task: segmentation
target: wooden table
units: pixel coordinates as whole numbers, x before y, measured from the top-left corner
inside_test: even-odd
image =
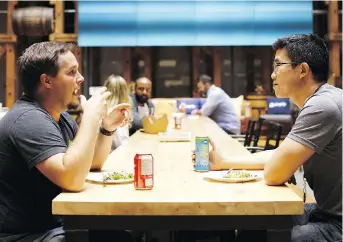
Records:
[[[191,151],[194,147],[194,142],[159,143],[156,136],[139,132],[130,137],[128,144],[120,147],[110,154],[102,170],[113,171],[120,169],[133,170],[133,157],[135,153],[147,150],[153,153],[155,160],[155,187],[151,190],[137,191],[132,184],[120,185],[103,185],[86,183],[84,191],[77,193],[62,193],[53,200],[52,208],[53,214],[64,215],[64,226],[66,230],[81,229],[124,229],[153,230],[164,229],[168,230],[177,229],[190,230],[253,229],[269,229],[269,241],[290,241],[290,231],[292,226],[291,215],[303,214],[303,203],[300,197],[286,186],[266,186],[263,180],[238,184],[211,182],[202,178],[203,174],[193,171],[191,159]],[[200,117],[199,119],[183,119],[183,129],[192,132],[193,140],[195,136],[210,136],[216,143],[221,152],[227,157],[242,155],[251,155],[240,143],[229,136],[211,120],[207,118]],[[67,242],[72,240],[67,237]]]

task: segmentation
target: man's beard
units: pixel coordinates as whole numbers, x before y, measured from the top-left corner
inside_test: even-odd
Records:
[[[76,101],[78,102],[72,102],[67,105],[67,108],[70,110],[78,109],[80,105],[80,100]]]
[[[79,104],[75,104],[71,103],[67,105],[69,106],[67,108],[70,110],[77,109],[79,106]]]
[[[136,99],[139,103],[143,103],[142,104],[147,102],[148,100],[148,96],[146,95],[137,95],[136,93],[135,97],[136,95]]]
[[[201,93],[201,97],[206,98],[207,98],[207,94],[208,90],[204,89]]]

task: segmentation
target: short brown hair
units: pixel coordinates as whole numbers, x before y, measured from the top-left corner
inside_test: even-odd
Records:
[[[59,71],[60,65],[59,60],[59,56],[67,52],[72,50],[72,45],[64,43],[46,42],[39,42],[41,43],[36,43],[28,47],[19,58],[17,63],[18,65],[18,76],[20,81],[23,86],[25,94],[26,94],[32,97],[34,96],[40,82],[40,76],[45,73],[50,76],[55,77]]]

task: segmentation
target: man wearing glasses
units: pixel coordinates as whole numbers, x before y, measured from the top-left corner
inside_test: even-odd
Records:
[[[264,180],[268,185],[275,186],[284,184],[296,171],[299,167],[304,166],[304,180],[313,190],[317,204],[305,204],[305,211],[304,215],[294,217],[294,226],[292,232],[292,242],[342,241],[342,98],[342,90],[326,83],[329,73],[329,56],[327,48],[323,40],[314,34],[294,35],[277,40],[273,45],[275,55],[272,74],[273,88],[277,97],[284,98],[290,98],[295,105],[300,109],[298,117],[291,131],[279,147],[275,150],[259,152],[247,157],[231,157],[225,158],[214,148],[211,154],[211,170],[232,169],[264,169]],[[265,231],[244,231],[239,234],[238,241],[265,241]]]

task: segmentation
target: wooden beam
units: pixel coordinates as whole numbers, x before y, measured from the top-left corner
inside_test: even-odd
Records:
[[[131,48],[127,47],[126,47],[124,48],[123,49],[123,57],[124,67],[123,76],[127,83],[130,83],[132,81],[131,78]]]
[[[213,51],[211,47],[201,47],[201,49],[205,54],[210,56],[213,57]]]
[[[64,33],[64,1],[55,1],[55,33],[57,34]]]
[[[273,57],[272,48],[270,47],[259,47],[261,48],[260,50],[264,53],[260,53],[260,56],[262,56],[262,82],[264,93],[268,95],[271,94],[272,90],[271,89],[271,84],[272,80],[271,78],[272,70],[271,65],[272,67],[272,55]]]
[[[0,45],[0,58],[3,56],[6,51],[6,47]]]
[[[144,47],[144,57],[143,55],[145,65],[144,66],[144,76],[149,79],[151,80],[151,49],[150,47],[146,47],[145,49]]]
[[[341,42],[342,40],[342,33],[340,32],[338,33],[328,33],[328,40],[331,41],[337,41]]]
[[[65,34],[64,31],[64,3],[63,1],[55,0],[50,0],[50,4],[55,5],[54,9],[55,17],[55,26],[54,33],[53,33],[49,35],[49,39],[50,41],[63,42],[76,42],[77,38],[77,34]]]
[[[16,68],[15,59],[15,54],[14,45],[12,44],[6,44],[6,107],[10,108],[15,103],[16,95],[16,87],[15,83],[16,79],[16,73],[15,66]]]
[[[246,79],[247,81],[246,86],[245,93],[253,93],[256,87],[257,82],[256,84],[255,76],[254,63],[255,55],[258,55],[259,47],[248,47],[244,48],[244,55],[246,60],[247,60],[245,64],[246,74]]]
[[[74,1],[75,12],[74,23],[74,33],[78,34],[78,1]]]
[[[7,43],[5,44],[6,58],[6,79],[5,90],[6,94],[5,105],[10,108],[14,104],[16,97],[16,84],[15,86],[16,78],[16,74],[15,51],[14,44],[16,41],[16,35],[14,35],[12,24],[12,15],[16,5],[18,1],[8,1],[7,18],[7,34],[1,34],[0,37],[2,43]]]
[[[221,53],[221,49],[217,47],[214,47],[213,50],[213,80],[215,85],[219,87],[221,87]]]
[[[13,34],[14,32],[13,33],[12,20],[12,14],[15,8],[15,6],[17,3],[17,1],[8,1],[7,19],[7,34]]]
[[[143,47],[136,47],[131,50],[131,54],[132,56],[136,56],[138,55],[141,59],[141,56],[144,60],[145,50],[145,48]]]
[[[335,76],[341,76],[340,69],[341,64],[340,61],[341,43],[337,41],[330,41],[329,45],[330,67],[330,72]],[[339,12],[338,1],[330,1],[328,7],[328,28],[329,38],[336,34],[340,32],[339,27]],[[335,78],[331,78],[333,79],[329,79],[328,83],[335,86]]]
[[[194,97],[198,95],[197,86],[197,79],[199,76],[199,67],[200,51],[200,47],[192,47],[192,85],[191,83],[192,93],[193,97]]]
[[[337,76],[339,77],[335,77],[335,86],[342,89],[342,76]]]
[[[78,69],[81,74],[82,72],[82,59],[81,48],[79,46],[75,45],[74,45],[73,49],[73,53],[75,56],[79,65],[79,69]]]
[[[75,12],[74,21],[74,31],[76,39],[77,41],[78,31],[78,1],[74,1]],[[79,64],[79,72],[82,73],[82,54],[81,47],[77,46],[75,46],[74,53]]]

